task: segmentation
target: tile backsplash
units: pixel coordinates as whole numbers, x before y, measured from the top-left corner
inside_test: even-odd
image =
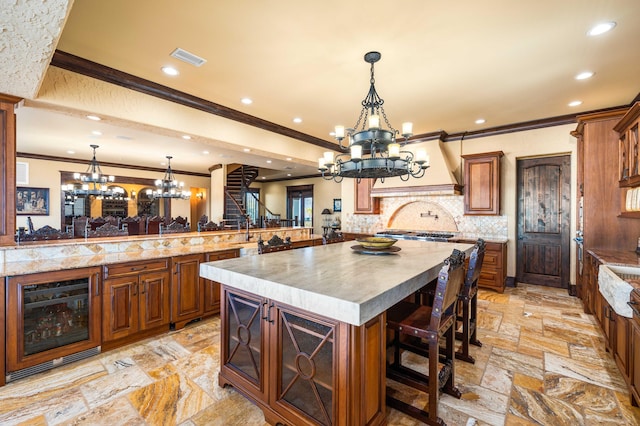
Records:
[[[464,216],[464,195],[425,195],[423,196],[387,197],[381,199],[379,215],[367,215],[343,214],[342,221],[342,229],[346,232],[350,232],[372,234],[387,229],[419,230],[428,231],[448,231],[455,232],[458,236],[466,238],[507,239],[507,215],[493,216]]]

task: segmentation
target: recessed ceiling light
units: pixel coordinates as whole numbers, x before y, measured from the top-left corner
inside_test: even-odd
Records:
[[[101,118],[95,115],[87,115],[86,118],[87,118],[94,121],[100,121],[101,119]]]
[[[302,119],[298,117],[294,118],[293,121],[294,123],[298,123],[298,124],[302,122]]]
[[[94,135],[98,136],[102,135],[102,132],[97,130],[93,130],[95,131],[90,132]]]
[[[570,102],[567,106],[574,107],[578,106],[582,104],[582,101],[577,100]]]
[[[182,138],[186,140],[191,140],[191,136],[189,135],[183,135]]]
[[[287,173],[288,178],[289,177],[293,175],[291,173]]]
[[[244,148],[243,151],[245,152],[249,152],[252,151],[248,148]]]
[[[75,154],[75,151],[71,150],[67,150],[67,153],[70,154]]]
[[[272,160],[266,160],[266,163],[271,164],[272,162]]]
[[[202,151],[202,153],[205,155],[207,155],[211,152],[204,150],[206,151]]]
[[[474,121],[476,122],[474,123],[479,124],[483,124],[487,121],[486,120],[481,118]]]
[[[291,157],[287,157],[286,160],[288,161],[292,161],[292,158]]]
[[[248,98],[247,99],[246,97],[241,99],[241,102],[246,105],[249,105],[253,103],[252,99]]]
[[[267,178],[264,176],[262,176],[261,179],[263,179],[263,180]]]
[[[600,23],[596,25],[589,30],[587,34],[590,36],[596,36],[607,32],[611,30],[616,26],[616,22],[606,22],[604,23]]]
[[[590,78],[594,75],[594,73],[590,71],[584,71],[586,72],[582,72],[575,76],[575,79],[580,80],[582,80]]]
[[[179,71],[175,68],[170,66],[165,66],[160,69],[165,73],[165,74],[171,76],[175,76],[179,75]]]

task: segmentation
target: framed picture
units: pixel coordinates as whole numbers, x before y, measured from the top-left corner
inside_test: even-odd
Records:
[[[16,214],[21,215],[49,215],[49,188],[17,187],[16,196]]]
[[[341,212],[341,199],[334,199],[333,202],[333,208],[334,212]]]

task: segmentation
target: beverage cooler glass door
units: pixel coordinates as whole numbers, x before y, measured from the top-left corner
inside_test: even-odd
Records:
[[[8,373],[43,364],[42,370],[61,364],[60,358],[92,348],[100,347],[100,267],[18,276],[8,278],[7,285],[6,352]]]

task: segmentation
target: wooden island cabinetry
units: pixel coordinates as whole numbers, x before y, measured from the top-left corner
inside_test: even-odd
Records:
[[[170,288],[169,259],[156,259],[158,260],[132,262],[103,266],[103,272],[104,276],[102,337],[103,347],[107,349],[166,330],[170,322]]]
[[[385,333],[384,315],[378,316],[359,327],[317,315],[240,290],[223,286],[221,370],[218,383],[222,386],[230,384],[261,407],[269,424],[330,424],[334,425],[379,424],[384,420],[384,397],[385,375],[384,367]],[[368,396],[361,400],[353,399],[354,392],[364,392]],[[364,383],[375,384],[364,389],[354,389]],[[346,404],[349,399],[357,404]]]
[[[464,215],[500,215],[500,159],[505,154],[501,151],[487,153],[463,155],[464,160]]]

